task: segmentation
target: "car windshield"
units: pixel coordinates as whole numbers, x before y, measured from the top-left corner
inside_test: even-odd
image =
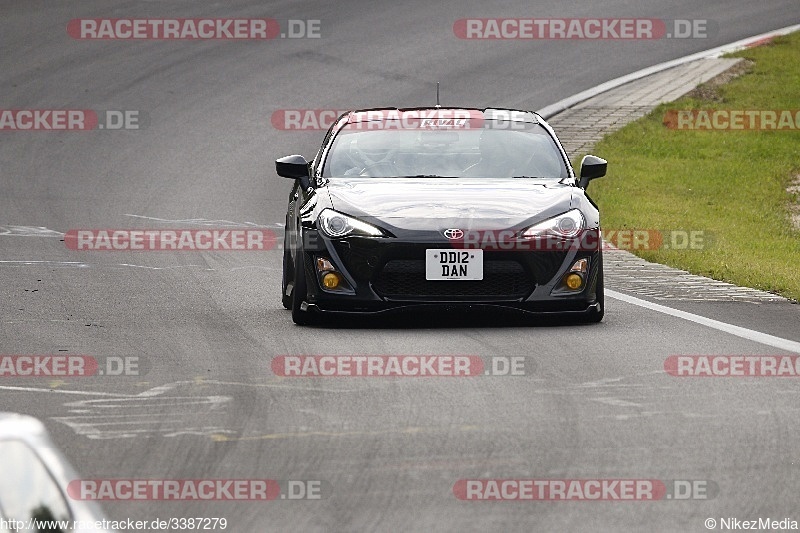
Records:
[[[402,127],[390,121],[348,123],[338,133],[327,155],[323,169],[323,177],[425,177],[502,178],[521,177],[561,179],[569,176],[564,161],[551,136],[540,124],[514,123],[485,120],[479,128],[464,128],[450,127],[436,128]]]

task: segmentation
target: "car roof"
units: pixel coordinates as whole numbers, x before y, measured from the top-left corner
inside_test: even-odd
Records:
[[[491,108],[449,107],[435,106],[433,107],[420,107],[404,108],[388,107],[353,110],[343,115],[346,119],[345,123],[355,123],[398,119],[410,116],[415,117],[469,117],[479,113],[484,120],[500,120],[537,124],[542,120],[537,114],[531,111],[507,108]]]

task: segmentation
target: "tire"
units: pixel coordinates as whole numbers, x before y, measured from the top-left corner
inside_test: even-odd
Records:
[[[292,318],[295,324],[302,326],[314,324],[316,321],[314,316],[310,313],[301,309],[302,304],[307,295],[307,282],[303,264],[302,252],[298,252],[294,267],[294,282],[291,294],[291,304]]]
[[[283,257],[281,300],[282,304],[285,309],[292,309],[292,294],[287,295],[287,289],[289,281],[288,276],[292,269],[291,266],[291,259],[286,248],[284,248]]]
[[[602,252],[599,256],[600,261],[596,289],[596,300],[600,307],[600,311],[592,310],[587,313],[582,321],[586,323],[598,323],[603,320],[605,308],[604,299],[604,280],[603,269]]]
[[[292,197],[293,189],[289,201],[285,220],[283,250],[282,277],[282,288],[281,299],[283,307],[288,310],[292,309],[292,297],[291,293],[287,295],[287,289],[290,277],[294,270],[293,265],[289,251],[293,245],[290,241],[291,230],[294,216],[295,201]],[[290,282],[294,283],[293,278]]]

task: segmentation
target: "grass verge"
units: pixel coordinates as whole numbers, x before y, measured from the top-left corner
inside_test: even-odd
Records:
[[[609,175],[593,182],[588,192],[601,208],[604,228],[673,230],[700,231],[705,238],[703,249],[630,250],[647,260],[665,264],[716,279],[776,293],[800,301],[800,231],[792,225],[793,206],[800,204],[800,195],[791,183],[800,180],[800,115],[792,130],[717,130],[695,131],[668,128],[663,121],[677,111],[698,109],[759,110],[793,110],[792,116],[800,114],[800,33],[774,39],[770,44],[729,55],[752,61],[747,73],[720,86],[706,86],[677,101],[659,106],[647,116],[604,138],[592,151],[609,161]]]

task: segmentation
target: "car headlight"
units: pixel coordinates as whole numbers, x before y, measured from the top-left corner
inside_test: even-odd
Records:
[[[386,236],[381,230],[369,224],[344,214],[337,212],[332,209],[326,208],[320,214],[318,218],[318,226],[322,233],[331,238],[338,238],[351,235],[372,236]]]
[[[551,236],[566,238],[577,237],[586,226],[586,222],[582,213],[577,209],[573,209],[567,212],[529,227],[521,233],[521,237],[527,239],[532,239],[540,237]]]

